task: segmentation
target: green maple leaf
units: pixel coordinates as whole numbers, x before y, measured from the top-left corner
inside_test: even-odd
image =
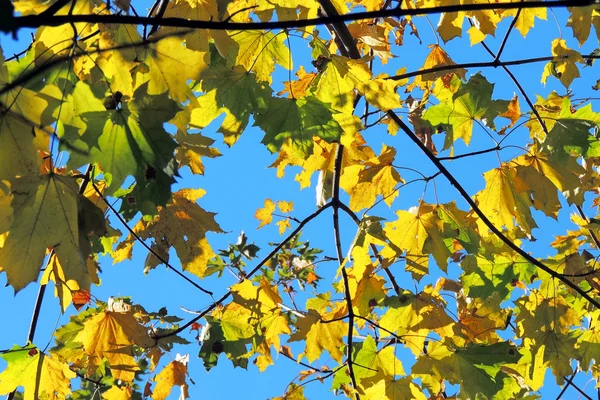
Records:
[[[532,276],[536,273],[536,269],[533,265],[521,258],[516,260],[508,258],[501,254],[495,254],[488,258],[481,256],[469,255],[462,260],[461,267],[464,272],[461,278],[466,294],[471,297],[485,298],[497,292],[502,299],[507,299],[514,288],[516,282],[521,281],[526,284],[530,282]]]
[[[509,363],[517,363],[521,356],[516,347],[506,342],[501,342],[490,345],[470,345],[452,350],[449,344],[441,342],[431,342],[427,354],[420,356],[412,370],[412,374],[422,378],[424,386],[432,387],[438,379],[446,380],[452,384],[460,384],[459,398],[464,399],[468,398],[475,399],[484,394],[488,398],[510,398],[512,394],[520,391],[520,387],[516,380],[501,370],[502,365]]]
[[[225,142],[232,146],[246,128],[251,114],[266,110],[271,97],[272,90],[266,83],[258,81],[255,73],[249,72],[242,66],[227,67],[223,59],[201,74],[201,82],[197,88],[207,93],[197,99],[201,106],[192,110],[189,126],[203,128],[224,112],[225,117],[218,131],[224,135]],[[217,58],[218,54],[214,53],[212,58]]]
[[[313,96],[309,96],[298,99],[274,98],[269,105],[268,111],[255,115],[255,126],[259,126],[265,133],[262,143],[272,152],[278,152],[285,140],[289,139],[293,148],[299,156],[305,159],[312,153],[313,143],[313,137],[319,137],[329,142],[337,140],[342,132],[342,127],[332,118],[335,111],[330,108],[328,104],[322,102]]]
[[[571,104],[569,99],[565,97],[561,108],[561,112],[549,132],[543,144],[549,151],[552,157],[561,161],[566,161],[570,155],[589,157],[596,157],[600,156],[600,141],[598,138],[600,135],[600,114],[592,110],[591,103],[573,112],[571,110]]]
[[[507,111],[509,102],[504,100],[491,100],[494,85],[479,73],[472,76],[467,83],[461,83],[457,91],[452,95],[445,93],[439,96],[441,103],[428,108],[423,115],[423,119],[429,122],[434,126],[441,126],[447,133],[443,149],[449,149],[457,139],[461,138],[468,146],[472,136],[474,121],[479,120],[490,128],[495,129],[493,120],[501,114]]]
[[[210,325],[210,336],[202,344],[198,357],[202,359],[205,369],[209,370],[217,365],[218,360],[220,353],[225,353],[227,357],[231,360],[234,366],[239,366],[243,368],[247,367],[249,355],[246,348],[247,339],[240,339],[238,335],[234,334],[229,323],[224,324],[217,318],[208,317],[207,321]]]
[[[110,187],[105,194],[111,195],[116,192],[128,176],[135,176],[136,182],[137,205],[149,202],[155,205],[164,205],[171,196],[170,186],[174,181],[174,177],[177,173],[174,155],[176,143],[170,134],[165,131],[163,125],[175,116],[179,106],[165,93],[154,97],[147,94],[147,84],[143,84],[135,92],[132,100],[120,102],[113,110],[98,106],[99,102],[84,85],[78,85],[73,96],[76,108],[81,101],[90,104],[80,115],[76,112],[62,122],[66,128],[61,136],[62,148],[70,151],[69,167],[74,169],[89,163],[99,163]]]
[[[15,346],[12,350],[0,356],[8,363],[8,368],[0,374],[0,394],[8,394],[20,386],[24,387],[24,400],[59,398],[64,398],[71,393],[70,380],[76,377],[76,373],[69,369],[68,363],[55,357],[50,357],[32,345],[21,348]]]
[[[72,177],[51,174],[18,178],[11,181],[10,192],[5,195],[0,190],[0,234],[7,232],[8,234],[0,250],[0,269],[6,272],[8,282],[18,291],[37,278],[48,247],[53,249],[64,271],[65,281],[75,280],[81,288],[89,289],[92,278],[87,267],[87,260],[92,248],[88,239],[91,233],[102,235],[106,229],[102,211],[86,198],[78,194],[76,179]],[[6,201],[9,193],[13,201]]]

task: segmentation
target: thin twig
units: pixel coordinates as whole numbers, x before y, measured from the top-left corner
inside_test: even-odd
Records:
[[[399,80],[432,73],[457,70],[458,69],[501,67],[516,65],[522,65],[541,62],[555,62],[567,59],[569,57],[563,56],[546,56],[542,57],[529,58],[506,61],[497,60],[484,62],[474,62],[446,65],[441,65],[426,69],[422,69],[415,71],[408,72],[403,74],[388,77],[384,79]],[[590,55],[582,55],[583,58],[596,59],[600,59],[600,55]]]
[[[467,153],[461,154],[455,156],[437,157],[438,160],[443,161],[451,160],[455,160],[467,157],[484,154],[491,152],[497,151],[502,149],[500,145],[499,145],[494,146],[494,147],[482,150],[475,151]]]

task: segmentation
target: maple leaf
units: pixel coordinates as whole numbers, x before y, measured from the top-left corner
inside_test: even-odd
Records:
[[[100,24],[98,27],[100,31],[96,45],[99,51],[77,58],[79,62],[73,71],[78,74],[81,80],[86,81],[91,84],[97,84],[108,80],[112,93],[120,93],[124,96],[131,97],[134,92],[134,80],[131,72],[138,64],[136,51],[133,45],[141,42],[142,38],[133,25]],[[96,73],[96,68],[101,73]],[[86,65],[91,62],[91,66]]]
[[[372,336],[367,336],[366,340],[362,343],[353,360],[356,364],[367,368],[359,368],[355,375],[359,384],[364,379],[380,374],[385,378],[392,378],[398,375],[404,375],[405,373],[401,363],[396,357],[392,346],[385,347],[379,350],[375,341]]]
[[[382,195],[386,204],[390,206],[398,194],[397,185],[404,181],[393,166],[396,153],[395,149],[384,144],[380,156],[375,156],[368,160],[362,165],[354,165],[344,168],[344,178],[342,181],[342,188],[350,194],[350,208],[354,210],[358,210],[372,206],[375,202],[378,195]]]
[[[70,368],[66,362],[55,357],[51,357],[32,345],[22,347],[15,346],[10,350],[0,355],[9,365],[0,375],[0,394],[8,394],[22,386],[24,390],[23,400],[30,400],[46,398],[53,399],[66,398],[71,392],[70,380],[77,376]]]
[[[274,70],[276,63],[289,70],[293,68],[291,53],[285,44],[286,34],[283,32],[276,34],[270,31],[266,32],[255,30],[249,30],[245,31],[238,31],[230,34],[230,38],[236,43],[229,51],[227,58],[227,62],[228,66],[241,65],[248,71],[254,71],[260,81],[272,82],[271,74]]]
[[[343,337],[348,333],[347,322],[340,320],[325,323],[321,321],[327,321],[339,317],[335,311],[325,313],[321,314],[315,310],[309,309],[305,317],[299,319],[296,325],[297,329],[289,338],[288,342],[305,341],[305,349],[303,353],[309,362],[312,362],[320,357],[323,351],[326,349],[333,359],[340,363],[343,356],[342,348],[344,344]]]
[[[568,27],[572,28],[574,37],[578,40],[580,46],[584,44],[588,38],[591,30],[592,24],[595,28],[598,39],[600,42],[600,15],[595,6],[588,6],[584,7],[568,7],[570,14],[567,24]]]
[[[377,304],[385,297],[386,291],[384,288],[384,280],[373,273],[373,267],[367,267],[361,273],[361,268],[351,269],[348,274],[349,276],[349,290],[351,297],[353,307],[357,308],[358,315],[367,315],[374,306],[372,304]]]
[[[291,332],[287,318],[281,312],[280,305],[282,301],[276,287],[272,287],[267,280],[263,278],[259,286],[254,286],[248,280],[236,285],[231,288],[234,295],[234,302],[242,306],[251,311],[255,315],[251,318],[258,321],[257,330],[264,334],[265,339],[267,346],[272,346],[278,351],[280,347],[280,341],[279,336],[282,334],[290,334]]]
[[[258,81],[256,73],[251,72],[238,65],[231,67],[227,66],[224,59],[219,58],[211,69],[202,72],[199,87],[205,94],[198,98],[199,106],[194,108],[191,113],[190,122],[191,127],[203,128],[224,112],[225,117],[218,130],[224,137],[225,143],[230,146],[234,144],[247,126],[250,115],[265,111],[268,107],[271,100],[272,89],[263,82]]]
[[[531,203],[527,191],[518,191],[515,184],[517,173],[516,169],[505,164],[502,167],[494,169],[485,173],[484,177],[486,181],[486,188],[475,195],[475,200],[481,210],[495,226],[499,229],[503,227],[510,229],[518,227],[527,234],[531,233],[532,229],[537,227],[530,210]],[[478,218],[479,232],[485,235],[488,230],[487,226]]]
[[[414,259],[423,269],[410,269],[414,277],[418,279],[426,273],[427,264],[427,260],[422,260],[423,255],[431,253],[439,266],[444,270],[448,265],[447,259],[450,257],[451,253],[443,238],[441,230],[441,222],[435,209],[436,207],[423,203],[418,208],[407,211],[400,210],[395,213],[399,218],[395,221],[385,224],[384,231],[392,246],[388,246],[382,251],[382,255],[387,257],[395,253],[394,247],[406,252],[407,259]]]
[[[420,387],[409,377],[381,379],[380,375],[363,380],[362,386],[366,395],[369,399],[384,400],[393,400],[407,398],[418,400],[426,400],[427,398]]]
[[[386,299],[383,304],[387,306],[387,310],[378,323],[387,331],[381,332],[381,337],[390,337],[388,332],[392,332],[400,336],[406,336],[407,347],[416,355],[421,354],[428,334],[433,331],[443,337],[451,335],[454,322],[445,311],[445,303],[438,292],[433,288],[429,286],[416,295],[408,291],[403,291],[400,296],[393,296]]]
[[[330,103],[332,108],[343,113],[352,113],[354,97],[354,89],[364,96],[369,103],[385,111],[402,106],[395,89],[400,83],[385,79],[385,77],[372,79],[372,74],[365,59],[355,60],[331,54],[324,69],[318,77],[318,81],[314,96],[325,102]]]
[[[437,97],[441,100],[440,104],[428,108],[423,115],[423,119],[429,122],[433,126],[442,126],[447,132],[444,144],[444,149],[450,148],[456,140],[460,138],[468,145],[471,140],[474,122],[479,120],[489,127],[495,130],[494,119],[507,111],[508,107],[508,101],[491,99],[494,85],[490,83],[480,73],[470,77],[468,83],[458,83],[458,89],[455,93],[442,91]]]
[[[488,258],[483,256],[467,255],[461,262],[461,267],[463,270],[462,280],[466,294],[472,297],[485,298],[495,293],[502,299],[506,299],[515,287],[516,282],[524,282],[529,283],[536,272],[535,267],[525,260],[521,258],[509,257],[500,254],[496,254]]]
[[[235,366],[246,368],[248,363],[248,358],[253,354],[247,350],[247,346],[257,334],[256,327],[249,322],[253,315],[252,311],[236,303],[231,303],[223,307],[216,310],[213,316],[207,318],[207,321],[210,325],[210,335],[203,343],[198,356],[203,359],[205,368],[209,370],[217,365],[218,360],[220,353],[225,353]]]
[[[139,66],[133,71],[136,87],[146,86],[147,95],[154,96],[162,95],[163,99],[171,98],[176,101],[181,102],[194,99],[192,92],[187,83],[187,79],[196,79],[204,69],[208,68],[209,58],[208,49],[201,51],[193,50],[185,46],[178,37],[166,37],[154,43],[149,43],[138,49],[138,59],[145,67]],[[159,109],[166,110],[167,106]]]
[[[89,375],[94,374],[102,362],[106,358],[109,364],[112,376],[127,382],[132,382],[139,367],[134,357],[135,352],[133,346],[139,346],[143,348],[149,348],[155,343],[148,334],[146,327],[140,324],[134,315],[134,310],[120,312],[107,309],[88,316],[81,323],[81,328],[72,338],[73,342],[80,343],[83,348],[83,353],[86,357],[85,367]]]
[[[223,232],[220,227],[214,219],[215,214],[206,211],[197,204],[197,200],[207,193],[201,189],[182,189],[174,194],[170,203],[165,207],[161,207],[151,221],[141,221],[133,228],[137,235],[144,239],[153,238],[155,246],[162,246],[162,252],[168,260],[167,249],[172,246],[176,251],[183,269],[201,277],[205,277],[208,261],[216,255],[207,240],[206,233],[210,231],[219,233]],[[131,248],[136,239],[131,233],[117,248],[119,255],[115,257],[115,262],[131,257]],[[150,270],[163,262],[157,259],[151,259]]]
[[[148,95],[148,85],[144,84],[137,89],[132,100],[121,103],[122,107],[108,111],[101,102],[93,96],[90,88],[79,83],[74,91],[81,94],[82,98],[72,97],[73,113],[64,119],[65,129],[61,137],[61,147],[70,150],[71,154],[68,164],[73,169],[89,163],[99,162],[110,188],[106,194],[111,196],[119,188],[128,176],[133,175],[136,179],[137,204],[148,202],[155,205],[164,205],[171,196],[169,186],[174,180],[176,165],[173,153],[176,147],[175,141],[164,129],[163,124],[171,119],[178,109],[176,103],[169,99],[166,93],[159,96]],[[82,121],[85,127],[82,135],[79,131]],[[78,108],[85,107],[83,112]]]
[[[55,284],[55,296],[59,298],[63,313],[72,302],[77,309],[79,309],[90,300],[89,288],[80,288],[79,283],[74,280],[67,280],[63,269],[55,253],[52,255],[40,280],[41,285],[47,284],[51,279]],[[101,283],[97,273],[98,267],[97,263],[91,256],[86,259],[87,273],[89,276],[89,281],[97,285]]]
[[[65,282],[76,281],[78,288],[89,289],[90,283],[97,278],[90,274],[87,263],[91,250],[89,239],[90,234],[104,235],[106,229],[104,217],[101,210],[84,197],[78,194],[76,179],[72,177],[51,174],[13,179],[10,187],[10,196],[13,200],[0,205],[3,209],[0,216],[5,216],[0,222],[0,233],[9,232],[0,250],[0,270],[6,272],[9,284],[18,292],[28,284],[36,280],[47,249],[52,247],[62,267],[62,272]]]
[[[272,215],[276,208],[276,204],[270,199],[265,199],[264,206],[263,208],[257,210],[255,214],[255,218],[259,220],[260,223],[257,229],[259,229],[266,225],[271,224],[273,216]]]
[[[102,400],[130,400],[132,397],[132,390],[128,387],[123,387],[113,386],[102,394]]]
[[[180,399],[184,399],[189,397],[188,392],[188,384],[186,383],[187,367],[187,363],[189,359],[189,355],[182,357],[178,357],[179,359],[174,360],[166,366],[164,368],[154,379],[157,383],[154,389],[152,399],[163,400],[167,398],[171,392],[174,386],[180,386],[181,390]]]
[[[39,65],[57,55],[67,55],[77,40],[79,34],[86,36],[93,32],[95,25],[82,22],[72,24],[67,23],[56,26],[44,26],[37,30],[35,36],[35,44],[36,64]],[[55,11],[53,15],[60,15],[65,16],[70,13],[83,14],[92,14],[97,2],[94,0],[79,0],[71,5],[64,4],[61,8]],[[41,7],[31,6],[26,8],[26,12],[40,9]],[[78,35],[73,35],[74,29]],[[80,46],[86,46],[82,42]],[[21,7],[16,6],[17,10]]]
[[[49,136],[54,130],[50,127],[53,121],[49,117],[50,112],[57,104],[54,88],[48,86],[40,94],[23,87],[15,87],[0,96],[0,150],[3,161],[0,165],[0,179],[10,179],[20,176],[38,175],[42,161],[38,151],[48,148]],[[4,57],[0,48],[0,89],[4,88],[11,80],[8,67],[4,62]]]
[[[541,82],[546,84],[547,78],[551,75],[559,79],[562,84],[567,88],[570,86],[574,79],[580,76],[576,63],[584,63],[580,53],[567,47],[565,40],[559,39],[555,39],[552,43],[552,54],[557,57],[559,57],[563,60],[549,62],[546,66],[542,75]]]
[[[547,20],[547,8],[526,8],[528,9],[523,9],[519,12],[517,17],[517,10],[505,10],[501,13],[502,17],[511,16],[517,18],[514,24],[515,28],[520,32],[523,37],[526,37],[530,30],[534,27],[536,18],[544,20]]]
[[[204,175],[205,168],[201,158],[203,157],[214,158],[222,156],[218,149],[210,146],[214,143],[213,139],[204,136],[200,134],[188,134],[179,130],[175,137],[178,145],[175,156],[180,165],[187,165],[194,174]]]
[[[456,64],[442,48],[439,44],[430,45],[431,51],[427,57],[422,68],[424,70],[434,68],[439,66],[452,65]],[[443,77],[449,74],[455,74],[465,80],[466,80],[466,69],[457,69],[452,71],[432,72],[418,76],[415,80],[415,84],[419,84],[423,81],[435,81],[438,77]]]
[[[461,397],[466,398],[474,398],[479,393],[491,398],[496,395],[511,395],[521,390],[516,380],[501,370],[502,365],[511,362],[518,362],[521,355],[514,346],[506,342],[489,345],[473,345],[454,349],[444,342],[434,342],[429,346],[427,354],[419,357],[412,370],[413,375],[423,378],[424,386],[436,388],[437,386],[429,372],[434,370],[436,376],[451,383],[460,385]]]
[[[262,143],[273,153],[279,150],[287,138],[291,141],[292,148],[300,157],[305,158],[312,153],[313,143],[313,137],[319,137],[330,143],[340,138],[342,130],[338,122],[333,119],[334,111],[325,103],[312,96],[299,99],[274,98],[271,102],[268,111],[255,115],[255,125],[261,128],[265,133]]]
[[[591,103],[571,113],[570,102],[567,98],[562,100],[560,112],[554,115],[555,121],[549,128],[548,136],[542,139],[542,143],[550,152],[551,156],[564,164],[570,154],[589,157],[595,157],[600,155],[600,140],[594,135],[590,135],[590,130],[596,130],[600,125],[600,114],[592,110]]]

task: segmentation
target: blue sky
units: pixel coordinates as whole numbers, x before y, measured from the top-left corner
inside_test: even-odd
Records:
[[[289,167],[284,179],[276,179],[276,170],[266,168],[275,158],[260,142],[263,134],[258,128],[249,128],[232,149],[222,144],[220,135],[215,133],[220,119],[203,131],[204,135],[217,139],[216,145],[225,156],[214,159],[205,159],[206,176],[191,176],[185,170],[174,189],[182,187],[200,187],[208,192],[198,203],[208,211],[218,212],[216,219],[226,233],[208,235],[214,249],[226,248],[228,243],[234,243],[242,230],[261,248],[259,258],[270,251],[269,243],[281,239],[274,226],[256,230],[258,223],[254,217],[256,209],[261,208],[265,199],[293,201],[295,206],[294,216],[301,219],[315,210],[315,175],[311,188],[302,190],[294,179],[297,169]],[[166,305],[170,313],[186,319],[194,317],[180,309],[200,310],[211,304],[211,300],[162,266],[144,276],[143,269],[146,251],[138,245],[131,260],[113,266],[109,258],[102,258],[102,286],[92,288],[92,295],[105,302],[109,296],[130,296],[134,302],[154,311]],[[194,344],[175,350],[190,355],[190,375],[196,384],[189,387],[192,399],[209,397],[222,399],[237,398],[260,399],[282,395],[287,384],[304,368],[281,356],[262,374],[251,364],[248,371],[233,368],[222,354],[217,367],[206,373],[197,355],[199,347]],[[547,21],[536,20],[536,25],[525,41],[518,31],[513,31],[502,59],[507,60],[550,55],[550,41],[561,33],[570,47],[587,54],[598,46],[593,31],[588,42],[580,49],[570,29],[565,27],[567,13],[563,10],[554,10],[561,25],[559,30],[551,13]],[[10,287],[0,289],[0,320],[11,322],[1,335],[0,348],[4,349],[16,344],[24,344],[38,287],[32,283],[15,297]],[[386,72],[391,75],[404,66],[410,71],[420,68],[428,52],[427,45],[436,43],[426,19],[415,19],[422,43],[407,33],[404,46],[391,50],[399,56],[383,66],[376,62],[375,72]],[[388,136],[383,125],[368,129],[365,135],[375,152],[379,153],[382,143],[398,148],[397,165],[417,166],[426,176],[437,171],[400,132],[396,137]],[[449,163],[449,168],[472,195],[484,187],[483,172],[499,165],[496,156],[479,156]],[[51,289],[46,294],[35,342],[41,349],[51,342],[54,330],[68,321],[68,315],[76,312],[70,307],[63,316]],[[545,97],[554,89],[562,94],[566,91],[556,79],[549,78],[546,88],[539,83],[545,63],[510,67],[532,99],[538,94]],[[551,255],[547,248],[554,235],[564,234],[569,227],[569,211],[567,207],[561,212],[558,223],[539,218],[540,229],[534,231],[537,242],[526,247],[537,256]],[[303,239],[324,250],[323,254],[334,256],[332,225],[330,214],[326,213],[305,228]],[[470,46],[466,32],[463,39],[456,39],[443,46],[455,62],[490,61],[490,57],[480,45]],[[494,98],[511,99],[517,89],[501,69],[469,69],[467,77],[480,71],[495,85]],[[583,78],[576,81],[572,87],[577,98],[592,95],[589,87],[599,78],[599,67],[580,68]],[[392,211],[416,205],[424,190],[423,185],[419,183],[400,190],[400,197],[392,204]],[[304,64],[306,71],[313,71],[308,44],[301,39],[291,38],[295,69]],[[403,270],[403,266],[397,265],[391,267],[400,285],[407,289],[421,288],[437,279],[439,271],[432,267],[433,278],[424,278],[418,285]],[[0,41],[6,57],[29,45],[29,32],[22,30],[16,43],[8,36],[1,36]],[[200,284],[213,290],[216,296],[226,292],[229,285],[236,282],[226,272],[221,280],[209,278]],[[329,392],[330,382],[309,384],[305,392],[308,398],[326,399],[335,397]],[[441,177],[435,180],[438,200],[443,202],[458,199],[456,191]],[[319,291],[326,291],[335,274],[336,263],[322,263],[316,271],[325,278]],[[482,132],[475,131],[469,150],[483,149],[494,145]],[[344,219],[342,226],[344,246],[348,246],[354,237],[355,228],[352,222]],[[555,397],[560,390],[549,372],[542,397]],[[487,38],[486,43],[495,51],[509,24],[509,20],[499,24],[497,38]],[[592,395],[594,383],[580,373],[574,381]],[[509,139],[509,143],[523,143],[529,134],[523,129],[515,132]],[[413,363],[409,352],[399,350],[397,354],[407,367]],[[519,153],[514,148],[501,151],[502,162]],[[391,217],[391,212],[381,205],[371,214]],[[431,183],[424,194],[425,201],[435,202]],[[274,82],[287,78],[287,72],[279,67]],[[114,216],[109,216],[112,226],[126,232]],[[563,398],[574,398],[578,394],[570,387]],[[522,113],[528,111],[526,103],[520,97]],[[457,277],[457,268],[450,268],[449,277]],[[292,345],[293,353],[298,355],[302,348]],[[442,137],[435,137],[438,148],[442,147]],[[6,279],[4,274],[0,274],[0,285],[4,286]],[[460,144],[455,153],[461,153],[466,149]],[[438,17],[430,16],[431,22],[436,26]],[[459,206],[466,210],[465,202],[458,200]],[[277,82],[273,88],[276,92],[282,88]],[[400,171],[409,180],[413,175]],[[185,336],[192,342],[194,334]],[[6,364],[0,360],[0,370]],[[303,305],[300,295],[298,304]],[[400,88],[401,99],[405,97]]]

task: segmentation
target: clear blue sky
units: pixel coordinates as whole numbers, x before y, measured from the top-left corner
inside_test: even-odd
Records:
[[[285,179],[276,179],[275,170],[266,168],[275,158],[260,142],[263,133],[255,128],[248,129],[233,148],[226,147],[216,133],[217,123],[207,128],[202,134],[217,139],[216,145],[225,156],[214,159],[205,159],[206,176],[191,176],[185,171],[176,187],[201,187],[208,192],[198,203],[208,211],[218,212],[216,219],[227,234],[208,236],[214,249],[225,248],[234,241],[242,230],[262,249],[258,256],[269,253],[268,243],[281,239],[274,226],[258,230],[254,214],[266,199],[294,201],[295,207],[294,216],[301,219],[315,210],[315,175],[312,187],[301,191],[294,179],[297,168],[288,168]],[[193,317],[179,308],[199,310],[210,304],[211,300],[162,266],[144,276],[143,268],[146,251],[137,245],[132,260],[112,266],[110,258],[102,259],[102,286],[92,288],[92,294],[105,302],[111,296],[129,296],[148,310],[157,310],[165,305],[170,312],[187,320]],[[233,369],[230,362],[222,355],[216,368],[206,373],[197,355],[199,347],[194,344],[175,350],[190,355],[190,375],[196,384],[190,386],[191,398],[237,398],[260,399],[282,395],[285,387],[302,368],[282,356],[262,374],[251,364],[248,371]],[[38,287],[32,283],[15,297],[10,287],[0,289],[0,320],[7,322],[0,337],[0,350],[16,344],[24,344]],[[536,21],[536,25],[525,41],[517,30],[512,33],[503,57],[504,60],[550,55],[550,41],[560,34],[557,25],[550,13],[548,21]],[[398,56],[383,67],[376,62],[376,72],[385,71],[391,75],[404,66],[410,71],[420,68],[427,53],[427,45],[436,43],[426,19],[416,19],[415,23],[424,44],[407,34],[404,47],[392,49]],[[374,150],[379,153],[382,143],[398,148],[397,165],[418,166],[426,176],[437,171],[400,133],[394,137],[387,135],[383,126],[371,128],[365,135]],[[482,173],[499,165],[496,156],[481,156],[476,159],[469,158],[451,163],[449,168],[472,195],[484,187]],[[63,315],[50,289],[46,295],[34,344],[42,348],[51,342],[55,328],[67,322],[74,309],[69,307],[67,315]],[[540,83],[544,62],[511,68],[532,98],[537,94],[545,97],[552,89],[564,94],[564,88],[557,80],[550,78],[545,88]],[[334,255],[331,216],[327,213],[307,227],[302,237],[327,255]],[[560,214],[559,222],[544,224],[533,232],[538,241],[527,248],[536,255],[548,255],[547,246],[554,236],[562,234],[570,227],[568,211],[566,207]],[[479,44],[470,48],[466,31],[463,39],[456,39],[443,46],[455,62],[489,61],[490,57]],[[517,90],[501,69],[489,69],[481,70],[489,81],[496,84],[494,98],[510,99]],[[391,210],[405,209],[416,205],[423,192],[423,184],[414,184],[401,191]],[[587,43],[580,49],[566,23],[566,11],[556,10],[563,36],[572,48],[588,53],[598,46],[593,32]],[[577,80],[572,87],[577,97],[590,95],[589,88],[600,76],[598,67],[580,69],[584,79]],[[297,39],[291,39],[295,68],[303,65],[307,71],[313,71],[307,42]],[[30,39],[29,32],[20,31],[17,43],[9,36],[1,36],[0,42],[6,57],[26,47]],[[309,384],[305,392],[308,398],[334,398],[329,390],[330,382]],[[435,180],[439,202],[458,199],[457,192],[440,177]],[[220,295],[235,281],[226,272],[221,280],[209,279],[200,283]],[[320,291],[326,291],[337,268],[334,263],[322,263],[317,272],[324,277]],[[494,146],[482,132],[475,131],[469,151]],[[398,264],[392,268],[401,286],[414,291],[415,284]],[[560,390],[549,373],[543,393],[544,397],[554,398]],[[343,245],[349,245],[355,233],[355,226],[349,221],[343,221]],[[489,38],[485,41],[495,51],[508,26],[509,20],[499,25],[497,39]],[[587,383],[587,394],[594,395],[593,383],[580,373],[575,381],[582,387]],[[522,143],[528,133],[521,129],[510,138],[509,143]],[[282,89],[278,80],[287,78],[287,73],[280,68],[275,77],[274,92]],[[408,352],[399,351],[398,355],[408,368],[414,361]],[[417,284],[418,289],[436,280],[437,276],[432,267],[433,279],[427,277]],[[509,149],[501,153],[504,162],[517,154],[517,150]],[[431,185],[425,193],[425,201],[435,202]],[[112,226],[126,232],[114,216],[109,216]],[[384,205],[372,214],[390,216]],[[563,398],[575,398],[577,394],[571,387]],[[526,103],[520,98],[522,112],[528,111]],[[4,286],[7,277],[0,273],[0,285]],[[435,137],[436,143],[441,149],[443,137]],[[456,278],[457,270],[451,268],[448,275]],[[298,354],[302,348],[293,345],[294,354]],[[431,16],[431,22],[436,26],[438,17]],[[465,147],[457,146],[456,153],[462,152]],[[480,70],[470,69],[467,77]],[[138,10],[145,9],[134,0]],[[5,362],[0,359],[0,369],[4,368]],[[459,200],[459,205],[465,210],[465,203]],[[408,180],[413,176],[401,172]],[[186,336],[193,342],[193,333]],[[178,265],[173,253],[173,265]]]

